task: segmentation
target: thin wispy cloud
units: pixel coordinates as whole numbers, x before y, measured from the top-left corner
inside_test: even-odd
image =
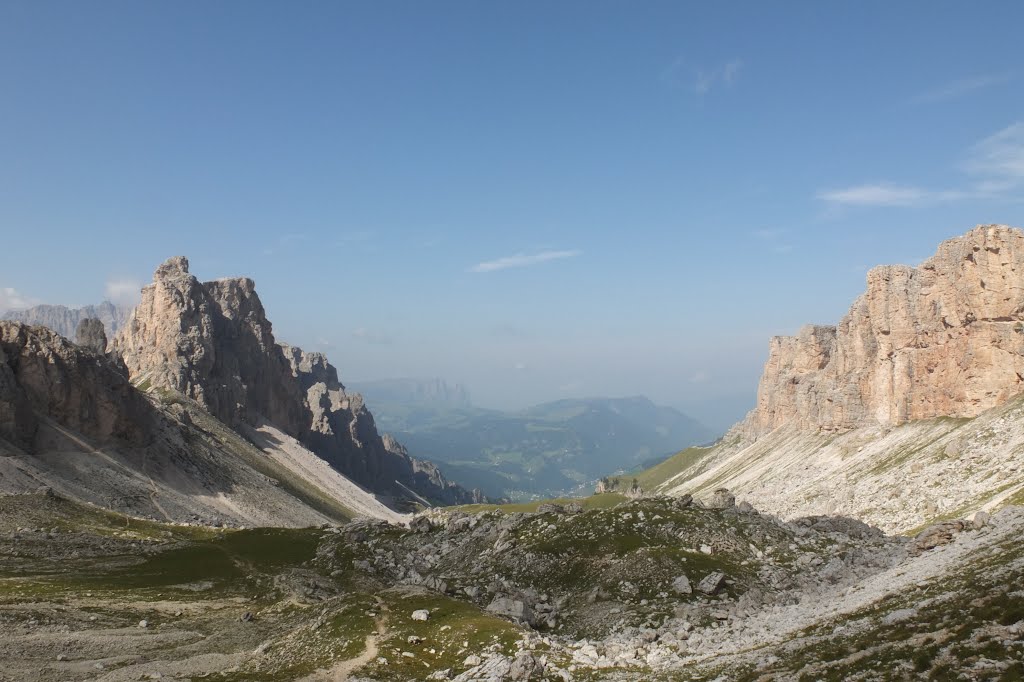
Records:
[[[885,183],[879,184],[867,184],[838,189],[826,190],[818,193],[818,198],[824,201],[836,204],[859,206],[910,206],[920,202],[928,195],[928,191],[917,187],[901,186]]]
[[[105,283],[105,293],[106,299],[116,304],[123,305],[136,305],[141,298],[141,292],[142,284],[137,280],[129,278],[112,278]]]
[[[996,183],[1003,182],[1024,182],[1024,121],[1019,121],[977,143],[972,149],[972,156],[964,167],[969,173],[985,176],[990,176],[988,182]]]
[[[702,98],[715,89],[721,87],[730,87],[738,80],[739,74],[743,66],[743,61],[737,58],[711,68],[696,65],[680,56],[662,73],[662,79],[672,87],[692,90],[697,97]]]
[[[1024,186],[1024,121],[1019,121],[969,147],[966,160],[960,167],[967,175],[963,186],[940,189],[884,182],[864,184],[820,191],[816,197],[834,207],[916,207],[972,199],[1009,199]]]
[[[484,273],[498,271],[513,268],[529,267],[550,261],[566,259],[579,256],[582,252],[578,250],[547,250],[532,254],[517,254],[479,263],[470,267],[468,272],[479,273]]]
[[[735,59],[710,70],[697,69],[694,90],[698,96],[704,96],[719,85],[732,86],[738,77],[739,72],[743,64],[739,59]]]
[[[38,300],[18,292],[15,288],[7,287],[0,287],[0,312],[4,312],[10,310],[18,310],[30,307],[38,304]]]
[[[909,104],[927,104],[951,100],[973,93],[977,91],[1007,83],[1013,79],[1013,75],[1008,73],[1000,74],[986,74],[954,80],[932,89],[919,93],[908,100]]]

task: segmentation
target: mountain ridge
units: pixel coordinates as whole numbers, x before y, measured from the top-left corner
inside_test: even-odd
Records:
[[[73,308],[61,305],[42,304],[22,309],[5,311],[0,319],[18,321],[31,325],[40,325],[50,328],[65,338],[74,339],[79,325],[84,319],[98,319],[103,325],[107,338],[111,339],[122,327],[132,312],[132,307],[115,304],[109,301],[104,301],[99,304]]]

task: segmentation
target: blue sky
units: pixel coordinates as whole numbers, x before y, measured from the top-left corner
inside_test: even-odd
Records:
[[[168,255],[185,254],[198,277],[253,276],[280,339],[326,351],[347,380],[434,375],[465,383],[482,406],[513,407],[564,396],[645,394],[722,426],[751,406],[769,336],[839,319],[861,289],[868,266],[924,259],[942,240],[989,221],[1024,226],[1024,64],[1019,39],[1024,7],[1020,2],[763,3],[587,2],[0,2],[0,308],[35,302],[83,304],[132,293]]]

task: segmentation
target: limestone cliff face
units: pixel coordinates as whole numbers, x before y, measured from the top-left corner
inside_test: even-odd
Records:
[[[387,448],[359,394],[347,394],[336,371],[324,355],[277,343],[252,280],[244,277],[201,283],[188,272],[188,260],[176,256],[156,269],[153,283],[142,289],[142,300],[112,344],[115,352],[122,356],[135,384],[171,389],[192,398],[228,426],[258,426],[265,420],[299,441],[346,476],[376,492],[405,499],[411,489],[429,499],[451,503],[471,500],[471,494],[437,476],[418,475],[427,465]]]
[[[49,328],[10,321],[0,321],[0,436],[29,452],[34,449],[34,438],[39,425],[39,415],[47,415],[58,423],[102,443],[116,441],[123,445],[135,446],[145,444],[152,424],[151,411],[145,399],[130,384],[118,365],[102,355],[72,343]]]
[[[195,400],[228,425],[254,424],[262,417],[268,419],[291,436],[300,437],[306,426],[301,393],[277,344],[252,280],[245,278],[227,279],[201,283],[188,272],[188,259],[177,257],[167,261],[156,270],[153,283],[143,288],[141,301],[113,342],[113,349],[121,355],[133,378],[140,382],[175,390]]]
[[[1004,226],[985,225],[941,244],[936,254],[917,267],[884,265],[869,271],[866,289],[836,327],[805,327],[794,337],[777,337],[771,340],[770,355],[759,386],[757,405],[739,428],[753,438],[783,425],[796,425],[802,428],[841,431],[867,425],[890,425],[941,416],[974,417],[1024,391],[1024,231]]]

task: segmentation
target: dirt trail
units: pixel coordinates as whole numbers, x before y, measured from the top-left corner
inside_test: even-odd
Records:
[[[387,632],[387,607],[379,597],[375,598],[381,614],[375,618],[376,632],[366,635],[364,652],[354,658],[343,661],[334,666],[330,671],[327,678],[331,682],[345,682],[353,672],[377,658],[378,654],[378,640],[383,639]]]

